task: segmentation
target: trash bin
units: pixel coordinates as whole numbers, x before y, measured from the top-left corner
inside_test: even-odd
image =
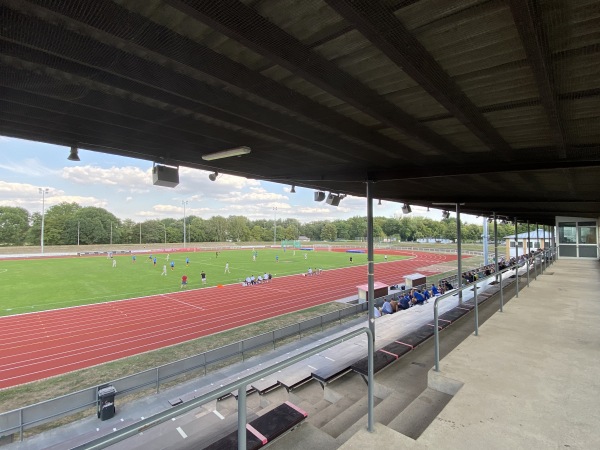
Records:
[[[115,406],[115,396],[117,392],[113,386],[109,385],[98,389],[98,397],[97,401],[98,409],[97,413],[98,417],[103,421],[112,418],[115,414],[116,411]]]

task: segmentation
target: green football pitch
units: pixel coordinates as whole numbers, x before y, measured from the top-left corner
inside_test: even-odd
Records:
[[[290,250],[257,248],[254,262],[252,249],[243,250],[221,251],[217,257],[215,252],[171,253],[167,261],[167,253],[156,254],[157,262],[155,267],[148,254],[137,254],[135,264],[131,255],[114,255],[117,267],[113,267],[113,260],[104,256],[0,260],[0,278],[2,285],[2,299],[0,303],[0,316],[53,309],[179,291],[181,286],[181,276],[188,275],[188,289],[202,288],[200,274],[203,270],[208,278],[205,287],[242,282],[247,276],[269,273],[276,277],[307,272],[308,268],[332,269],[367,264],[367,255],[360,253]],[[388,254],[388,262],[407,258]],[[384,261],[384,254],[375,254],[375,263]],[[162,276],[163,265],[167,265],[167,276]],[[225,263],[229,263],[230,273],[225,273]],[[175,262],[174,271],[170,266],[171,261]],[[189,257],[189,265],[185,265]]]

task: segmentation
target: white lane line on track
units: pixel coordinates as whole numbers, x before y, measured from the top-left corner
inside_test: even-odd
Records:
[[[214,410],[213,412],[219,419],[224,420],[224,416],[220,414],[217,410]]]
[[[188,437],[186,433],[183,431],[181,427],[177,427],[176,429],[184,440],[185,439]]]
[[[263,283],[261,289],[265,290],[275,291],[285,293],[290,293],[293,292],[287,289],[279,289],[266,286],[267,285]],[[251,288],[253,286],[246,286]]]
[[[204,308],[199,306],[193,305],[189,303],[185,302],[169,296],[167,295],[162,294],[162,297],[172,300],[190,307],[195,308],[200,310],[204,310]]]

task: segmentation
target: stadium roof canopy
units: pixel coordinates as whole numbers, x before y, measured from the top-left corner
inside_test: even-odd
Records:
[[[600,212],[600,0],[496,0],[113,0],[3,0],[0,5],[0,134],[145,159],[159,163],[193,167],[341,193],[365,196],[365,180],[373,180],[374,198],[429,206],[441,202],[461,202],[465,213],[498,215],[551,224],[555,215],[598,217]],[[201,155],[238,146],[252,147],[251,155],[204,162]]]

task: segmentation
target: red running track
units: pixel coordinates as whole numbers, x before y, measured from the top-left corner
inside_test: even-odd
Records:
[[[356,286],[366,282],[366,264],[355,267],[324,271],[321,275],[309,277],[298,275],[276,278],[266,284],[244,287],[239,284],[225,286],[221,288],[206,288],[84,306],[4,317],[0,317],[0,389],[42,379],[186,341],[357,294]],[[377,281],[389,284],[401,283],[405,275],[418,271],[428,276],[436,272],[424,271],[422,267],[456,259],[456,255],[443,255],[420,252],[387,252],[391,254],[412,255],[413,259],[376,264],[375,275]]]

